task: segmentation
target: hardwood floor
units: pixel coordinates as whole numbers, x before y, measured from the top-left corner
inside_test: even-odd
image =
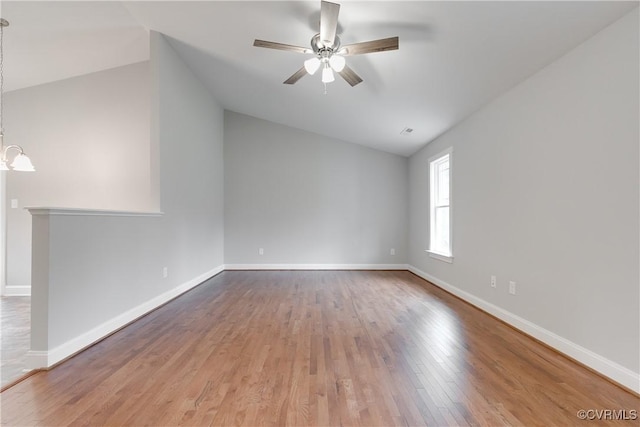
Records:
[[[331,426],[454,425],[602,425],[607,423],[582,421],[576,415],[579,410],[623,410],[629,419],[640,409],[640,399],[408,272],[332,271],[226,272],[221,274],[50,371],[38,373],[2,393],[2,425],[164,425]],[[608,421],[610,425],[637,426],[638,420]]]
[[[3,387],[11,383],[26,374],[26,355],[30,347],[30,316],[31,304],[29,296],[18,296],[4,297],[0,297],[0,338],[1,345],[0,358],[0,386]]]

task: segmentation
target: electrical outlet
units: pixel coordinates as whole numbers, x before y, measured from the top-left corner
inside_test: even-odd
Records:
[[[11,203],[11,208],[15,209],[18,208],[18,199],[11,199],[10,205]]]
[[[264,255],[264,248],[259,248],[258,253],[260,255]]]
[[[492,288],[496,288],[497,286],[497,281],[496,276],[492,275],[490,279],[490,283]]]
[[[513,295],[516,295],[516,282],[512,281],[509,281],[509,293]]]
[[[163,278],[167,278],[168,276],[168,269],[167,267],[163,267],[162,272],[162,274]]]
[[[394,256],[396,253],[394,248],[391,248],[390,251],[390,255]]]

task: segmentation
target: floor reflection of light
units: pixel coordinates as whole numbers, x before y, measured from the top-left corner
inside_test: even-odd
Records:
[[[467,352],[467,340],[462,321],[456,312],[440,301],[431,298],[427,301],[423,301],[412,309],[413,318],[411,323],[416,326],[414,332],[416,338],[415,342],[419,344],[420,351],[424,352],[427,358],[424,362],[432,365],[434,361],[440,368],[442,376],[448,380],[458,379],[456,374],[464,372],[466,368],[465,364]]]

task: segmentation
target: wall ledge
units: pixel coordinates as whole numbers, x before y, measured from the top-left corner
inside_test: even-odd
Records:
[[[158,211],[154,212],[134,211],[103,210],[99,209],[70,208],[49,207],[24,207],[30,212],[32,216],[111,216],[134,217],[160,217],[165,213]]]

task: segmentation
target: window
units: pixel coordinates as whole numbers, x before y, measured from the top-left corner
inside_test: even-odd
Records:
[[[450,199],[451,193],[452,149],[449,149],[430,159],[429,163],[430,167],[430,244],[428,252],[433,257],[448,262],[452,262],[451,228],[451,215],[452,211]]]

